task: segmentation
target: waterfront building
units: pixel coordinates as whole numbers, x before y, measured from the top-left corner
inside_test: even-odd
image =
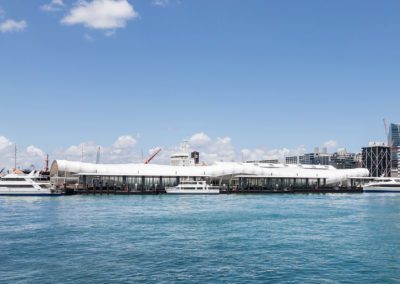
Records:
[[[357,159],[359,159],[360,155],[355,153],[348,153],[346,149],[344,148],[340,148],[342,149],[338,149],[338,151],[332,154],[330,158],[331,165],[338,169],[347,169],[356,168],[360,166],[358,163]]]
[[[299,157],[297,156],[287,156],[289,157],[285,157],[285,163],[288,164],[298,164],[299,162]]]
[[[274,189],[297,188],[319,188],[349,185],[348,179],[358,177],[366,177],[370,174],[365,168],[340,170],[331,166],[311,165],[296,165],[253,163],[220,162],[209,166],[181,165],[134,164],[95,164],[61,160],[57,160],[52,163],[50,172],[52,184],[59,187],[68,186],[85,189],[90,188],[118,188],[128,191],[145,191],[160,190],[177,185],[182,181],[192,181],[203,180],[212,185],[216,185],[228,189]]]
[[[362,167],[368,169],[371,177],[389,177],[391,174],[391,154],[390,147],[386,145],[382,142],[370,142],[368,147],[362,148]]]

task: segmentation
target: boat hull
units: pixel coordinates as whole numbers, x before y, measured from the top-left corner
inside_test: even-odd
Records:
[[[166,192],[168,194],[181,194],[200,195],[211,195],[218,194],[221,192],[217,189],[213,189],[199,190],[184,190],[172,188],[168,189],[167,187]]]
[[[53,192],[49,190],[36,190],[38,189],[27,190],[23,188],[12,188],[12,189],[5,187],[1,187],[0,190],[0,196],[59,196],[64,194],[60,192]]]
[[[400,193],[400,187],[383,187],[376,186],[372,187],[364,187],[363,191],[366,192],[383,193]]]
[[[52,196],[62,196],[65,194],[59,193],[46,193],[42,194],[34,193],[0,193],[0,197],[3,196],[34,196],[36,197],[41,196],[45,197]]]

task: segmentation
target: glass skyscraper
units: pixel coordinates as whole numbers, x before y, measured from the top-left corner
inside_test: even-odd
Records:
[[[396,124],[392,123],[390,124],[389,135],[389,146],[391,146],[391,150],[392,170],[392,176],[397,175],[398,177],[399,173],[400,155],[400,124]]]

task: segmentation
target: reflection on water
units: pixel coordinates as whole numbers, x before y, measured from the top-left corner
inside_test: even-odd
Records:
[[[173,282],[309,282],[313,283],[330,282],[400,282],[400,225],[400,194],[371,194],[282,195],[159,196],[81,196],[51,197],[0,197],[0,279],[6,282],[41,282],[45,283],[66,282]]]

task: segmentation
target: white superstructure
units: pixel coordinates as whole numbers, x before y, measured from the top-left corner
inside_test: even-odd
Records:
[[[226,177],[231,178],[237,176],[242,176],[258,178],[269,178],[324,179],[326,185],[341,183],[346,179],[360,177],[368,177],[369,173],[367,169],[360,168],[356,169],[337,169],[331,166],[297,165],[271,164],[256,164],[229,162],[219,162],[213,165],[207,166],[179,166],[148,164],[96,164],[62,160],[55,160],[51,167],[51,177],[63,180],[69,177],[86,176],[109,176],[148,177],[198,177],[216,179]]]
[[[33,173],[27,174],[8,174],[0,178],[0,195],[19,196],[38,196],[55,195],[59,195],[51,189],[51,185],[49,181],[43,179],[43,177],[32,172]]]
[[[207,184],[206,181],[182,181],[180,184],[175,187],[166,187],[165,189],[166,193],[171,194],[218,194],[221,192],[220,191],[219,187],[212,186]]]
[[[363,187],[364,192],[396,192],[400,193],[400,178],[380,178],[371,182],[364,186],[364,189]]]

